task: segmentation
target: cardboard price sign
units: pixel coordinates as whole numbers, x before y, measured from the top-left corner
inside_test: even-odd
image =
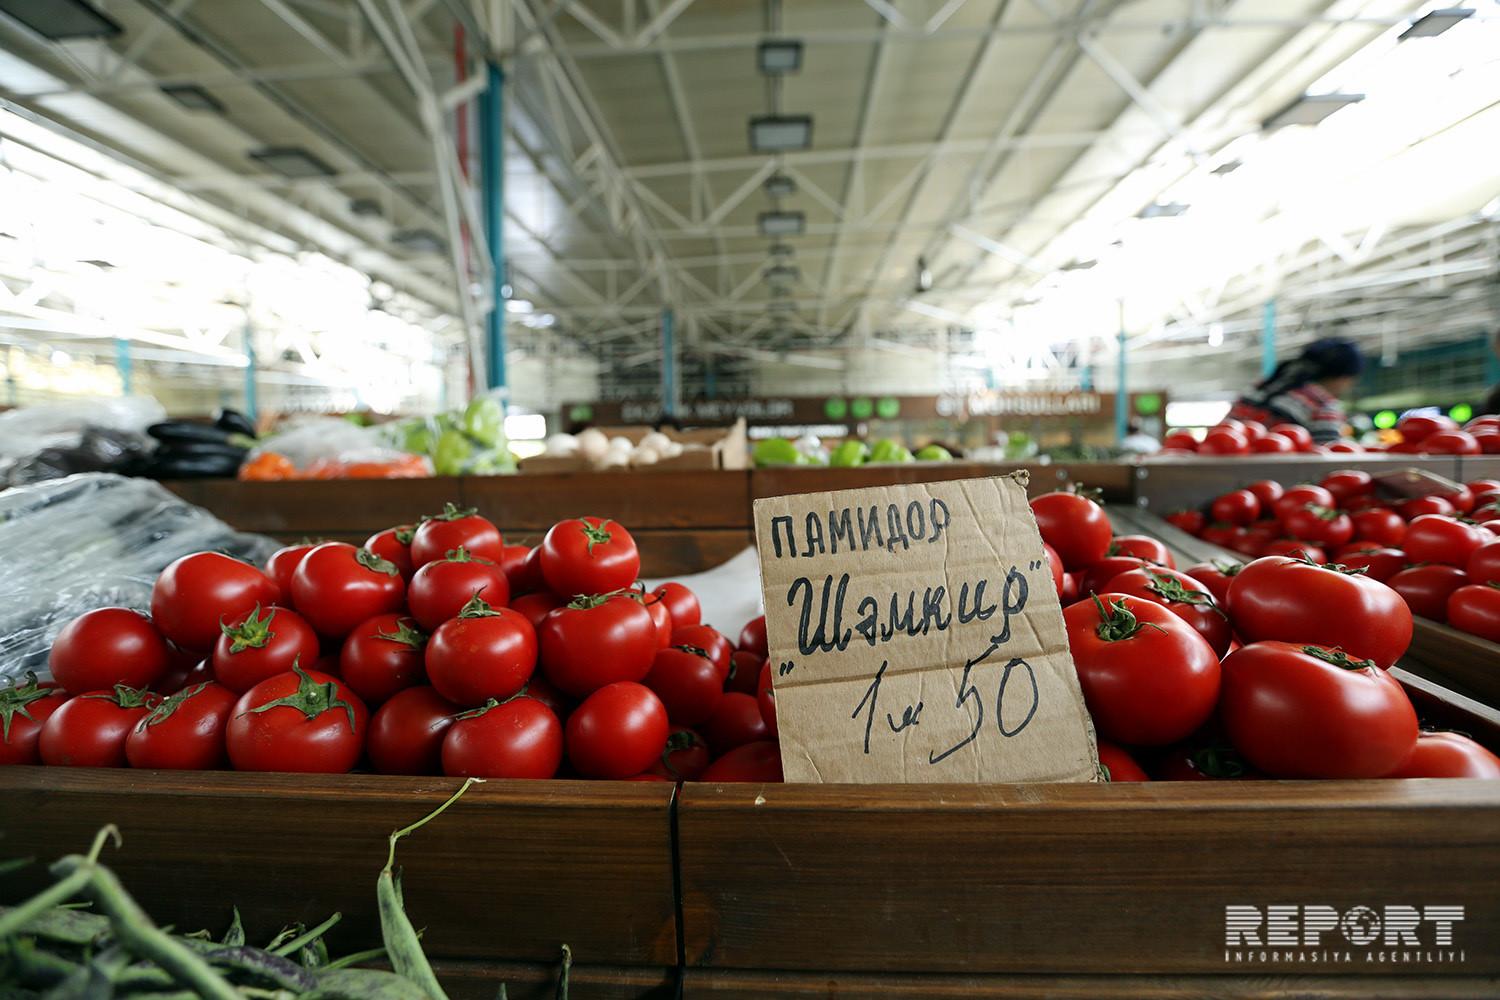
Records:
[[[1012,782],[1097,780],[1097,747],[1070,654],[1060,604],[1025,491],[1025,471],[1002,477],[757,499],[755,519],[784,774],[788,782]]]

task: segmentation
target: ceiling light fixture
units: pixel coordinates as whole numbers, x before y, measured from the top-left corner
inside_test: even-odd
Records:
[[[427,229],[400,230],[392,235],[391,242],[395,245],[411,252],[420,253],[437,253],[443,251],[446,246],[445,242],[435,233]]]
[[[1432,37],[1440,35],[1464,20],[1474,15],[1476,11],[1470,8],[1449,8],[1431,11],[1412,22],[1410,26],[1398,36],[1398,42],[1413,38]]]
[[[302,147],[292,146],[272,146],[251,151],[248,156],[264,166],[289,178],[305,178],[323,176],[331,176],[337,173],[334,168]]]
[[[772,76],[798,72],[801,66],[803,45],[801,41],[789,39],[769,39],[760,42],[757,48],[757,67],[762,74]]]
[[[349,210],[355,215],[365,217],[381,216],[382,212],[380,204],[376,199],[367,197],[354,199],[349,202]]]
[[[1181,203],[1173,202],[1167,203],[1155,202],[1146,206],[1139,212],[1137,217],[1143,219],[1179,217],[1186,213],[1190,206]]]
[[[805,228],[805,214],[800,211],[776,211],[758,213],[758,228],[760,235],[767,237],[801,235]]]
[[[915,292],[919,294],[929,291],[932,287],[933,280],[931,272],[924,257],[918,257],[917,262],[917,271]]]
[[[211,94],[199,85],[165,85],[160,88],[163,94],[188,110],[210,112],[223,114],[225,110],[224,105]]]
[[[1086,260],[1075,260],[1064,265],[1059,269],[1066,272],[1086,270],[1096,267],[1099,263],[1097,259],[1088,259]]]
[[[1364,100],[1366,95],[1333,93],[1320,95],[1304,95],[1282,109],[1263,123],[1262,128],[1268,131],[1291,125],[1305,125],[1316,126],[1341,109]]]
[[[1241,159],[1235,158],[1220,164],[1211,170],[1211,174],[1218,176],[1225,176],[1237,170],[1244,165]]]
[[[797,281],[800,277],[800,269],[795,266],[783,264],[776,264],[766,269],[763,274],[766,281],[775,284],[784,284]]]
[[[0,0],[0,12],[11,17],[36,33],[50,40],[109,37],[120,35],[124,29],[120,24],[82,0]]]
[[[810,115],[766,115],[752,117],[749,122],[749,134],[750,146],[753,152],[764,153],[805,150],[811,146],[812,120]]]
[[[786,175],[777,173],[767,178],[763,186],[765,193],[772,198],[789,197],[795,195],[798,190],[797,182],[792,178]]]
[[[793,299],[787,298],[769,300],[766,308],[768,313],[782,315],[795,313],[797,310],[797,304]]]
[[[769,248],[769,252],[772,257],[792,257],[795,253],[795,249],[791,245],[783,243],[773,243]]]

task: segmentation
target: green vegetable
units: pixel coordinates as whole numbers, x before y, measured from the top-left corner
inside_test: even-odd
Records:
[[[879,441],[873,446],[869,460],[873,462],[909,462],[914,460],[912,453],[904,446],[892,439],[887,438]]]
[[[844,468],[860,466],[869,459],[870,448],[861,440],[846,440],[834,448],[830,456],[830,466]]]
[[[758,441],[753,452],[755,464],[759,467],[781,465],[806,465],[810,461],[800,453],[793,443],[785,438],[774,437]]]
[[[918,451],[915,456],[916,461],[953,461],[953,456],[946,448],[935,444],[929,444]]]
[[[462,429],[467,435],[486,447],[494,448],[504,441],[504,409],[498,401],[490,397],[480,397],[471,401],[464,411],[461,420]]]
[[[455,476],[463,473],[473,451],[471,441],[459,430],[447,430],[442,433],[437,442],[432,457],[436,474],[440,476]]]

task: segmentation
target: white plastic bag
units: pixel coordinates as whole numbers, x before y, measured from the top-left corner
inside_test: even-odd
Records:
[[[82,472],[114,471],[123,467],[133,457],[149,453],[156,444],[145,434],[146,428],[167,418],[161,404],[151,397],[127,396],[107,398],[86,398],[23,408],[0,414],[0,487],[25,485]]]

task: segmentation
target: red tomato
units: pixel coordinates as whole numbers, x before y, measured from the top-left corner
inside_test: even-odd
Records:
[[[1386,509],[1371,509],[1359,511],[1349,515],[1356,539],[1375,541],[1385,547],[1399,547],[1405,537],[1406,521],[1394,511]]]
[[[1283,494],[1284,490],[1280,483],[1274,480],[1265,479],[1249,483],[1244,489],[1254,495],[1259,503],[1260,517],[1269,518],[1274,504]]]
[[[1250,453],[1249,441],[1245,435],[1229,428],[1215,427],[1208,430],[1197,449],[1200,454],[1229,455],[1241,455]]]
[[[1295,539],[1314,543],[1325,550],[1338,547],[1348,542],[1353,535],[1353,525],[1349,516],[1336,509],[1309,504],[1301,508],[1288,512],[1282,519],[1285,530]]]
[[[674,726],[663,752],[645,773],[674,781],[695,781],[712,762],[707,744],[697,732],[688,728]]]
[[[1114,537],[1110,549],[1110,555],[1120,555],[1133,556],[1152,563],[1175,569],[1175,560],[1165,544],[1158,540],[1144,535],[1123,535]]]
[[[538,661],[538,636],[524,616],[508,608],[491,609],[478,597],[457,617],[446,621],[433,632],[423,654],[429,681],[443,697],[462,706],[477,707],[489,700],[506,700],[521,691],[534,672]]]
[[[1247,420],[1239,421],[1239,428],[1244,434],[1249,441],[1254,442],[1266,436],[1269,432],[1266,425],[1254,420]]]
[[[232,709],[225,733],[229,759],[236,770],[312,773],[348,773],[358,761],[364,746],[369,716],[366,706],[343,682],[323,672],[300,669],[263,681],[242,695]]]
[[[1475,455],[1483,453],[1481,444],[1473,434],[1460,430],[1449,430],[1432,434],[1423,439],[1421,443],[1424,451],[1433,454],[1460,454]]]
[[[723,679],[723,690],[755,695],[756,685],[762,666],[768,661],[754,653],[738,650],[731,654],[729,674]]]
[[[1396,425],[1396,429],[1405,443],[1421,443],[1433,434],[1458,429],[1457,423],[1446,416],[1438,415],[1411,415],[1402,418]]]
[[[642,590],[631,589],[627,594],[642,605],[650,615],[655,626],[655,634],[658,649],[665,649],[672,645],[671,634],[674,628],[670,612],[664,600],[656,595],[646,593]]]
[[[1053,492],[1031,499],[1030,504],[1043,540],[1057,552],[1067,570],[1074,571],[1085,569],[1106,556],[1112,536],[1111,526],[1102,508],[1090,499],[1077,493]]]
[[[1207,525],[1207,519],[1201,511],[1191,510],[1180,510],[1168,514],[1165,518],[1166,522],[1193,536],[1199,536]]]
[[[1372,476],[1367,472],[1356,470],[1340,470],[1327,474],[1319,484],[1331,493],[1338,504],[1342,505],[1347,501],[1358,496],[1368,495],[1374,488]]]
[[[130,687],[151,687],[166,673],[171,662],[171,650],[149,617],[127,608],[104,608],[88,612],[73,620],[59,633],[49,653],[48,664],[53,677],[64,690],[74,694],[113,687],[118,684]]]
[[[376,616],[357,626],[345,640],[339,654],[339,676],[368,706],[381,704],[407,688],[427,683],[425,668],[425,646],[428,636],[416,628],[416,622],[411,618],[392,613]]]
[[[670,613],[674,629],[687,626],[701,624],[701,610],[697,597],[687,587],[675,582],[667,582],[657,587],[652,593],[662,598]]]
[[[1264,775],[1249,765],[1242,756],[1227,740],[1220,737],[1206,741],[1193,740],[1168,752],[1156,765],[1155,776],[1158,780],[1174,781],[1245,780],[1262,779]]]
[[[1103,741],[1098,741],[1099,761],[1105,780],[1111,783],[1126,782],[1141,782],[1151,780],[1146,773],[1125,750],[1113,744]]]
[[[216,681],[212,666],[212,656],[204,658],[169,645],[169,669],[164,675],[151,685],[151,689],[162,695],[169,695],[195,684]]]
[[[1405,568],[1409,561],[1405,553],[1396,549],[1378,548],[1348,555],[1338,560],[1339,564],[1350,570],[1364,569],[1366,577],[1385,583]]]
[[[1159,604],[1174,614],[1200,634],[1219,658],[1226,654],[1233,637],[1227,616],[1217,605],[1209,589],[1191,576],[1168,569],[1146,568],[1123,573],[1111,580],[1104,589],[1109,593],[1130,595]]]
[[[411,545],[416,529],[411,525],[400,525],[374,534],[364,542],[364,548],[368,549],[396,566],[403,580],[409,583],[415,572],[411,554]]]
[[[624,527],[611,520],[589,517],[562,521],[550,528],[541,545],[541,569],[550,590],[564,597],[607,594],[629,588],[639,575],[640,559],[636,544]]]
[[[1243,526],[1224,524],[1210,524],[1200,536],[1203,541],[1224,548],[1232,549],[1246,534],[1246,530]]]
[[[497,564],[504,558],[504,541],[498,529],[488,519],[478,516],[475,508],[462,509],[448,502],[443,513],[423,520],[414,531],[410,547],[413,566],[419,568],[427,563],[444,558],[448,552],[464,548],[477,558],[483,558]]]
[[[1354,660],[1343,652],[1316,645],[1272,641],[1250,643],[1223,660],[1223,684],[1219,711],[1227,736],[1254,766],[1277,778],[1370,778],[1385,775],[1408,758],[1417,741],[1417,717],[1401,685],[1371,660]]]
[[[523,693],[548,706],[558,718],[561,723],[565,722],[577,704],[576,700],[564,694],[551,685],[540,672],[533,674]]]
[[[1278,540],[1280,533],[1279,525],[1258,522],[1231,541],[1230,548],[1235,552],[1253,559],[1261,556],[1272,543]]]
[[[305,542],[276,550],[268,559],[265,568],[266,575],[276,583],[281,592],[282,600],[290,600],[292,578],[301,561],[319,543]]]
[[[1287,539],[1279,539],[1271,542],[1261,550],[1260,557],[1282,556],[1308,560],[1320,565],[1326,564],[1328,560],[1325,552],[1320,548],[1310,543]]]
[[[1321,450],[1328,454],[1356,454],[1366,452],[1364,446],[1355,441],[1340,439],[1322,446]]]
[[[1414,750],[1406,761],[1385,777],[1391,778],[1453,778],[1500,779],[1500,758],[1468,737],[1455,732],[1420,732]]]
[[[769,741],[758,741],[742,745],[722,755],[704,771],[699,780],[709,782],[777,783],[783,781],[780,751],[777,743]]]
[[[1246,489],[1238,489],[1222,495],[1215,499],[1210,506],[1210,517],[1213,522],[1247,526],[1260,515],[1261,505],[1255,494]]]
[[[1500,427],[1492,426],[1483,426],[1473,430],[1469,433],[1479,445],[1483,454],[1495,454],[1500,453]]]
[[[1278,519],[1284,521],[1288,514],[1301,509],[1309,504],[1329,508],[1337,506],[1333,495],[1326,489],[1320,486],[1309,484],[1300,484],[1285,490],[1280,498],[1273,502],[1271,512]]]
[[[1065,607],[1077,601],[1080,595],[1079,574],[1065,574],[1064,583],[1060,596],[1060,604]]]
[[[1230,585],[1234,577],[1241,570],[1243,564],[1222,560],[1214,560],[1193,565],[1183,572],[1205,586],[1220,607],[1224,607],[1227,603]]]
[[[407,600],[412,614],[423,628],[430,632],[437,629],[442,623],[457,616],[473,598],[479,597],[491,607],[506,607],[510,600],[510,587],[508,579],[500,567],[488,561],[475,558],[466,549],[458,548],[448,553],[445,558],[425,563],[413,576],[407,591]]]
[[[547,591],[547,584],[541,569],[541,546],[539,545],[530,549],[522,564],[518,582],[520,588],[519,593],[535,593]],[[517,592],[513,586],[513,593]]]
[[[48,718],[69,699],[65,692],[50,685],[39,684],[34,673],[26,672],[27,682],[18,686],[14,677],[8,678],[6,688],[0,688],[0,765],[40,763],[38,744],[39,735]]]
[[[158,631],[184,650],[205,654],[212,650],[220,633],[220,621],[236,619],[256,607],[277,604],[281,597],[280,589],[273,580],[249,564],[217,552],[201,552],[182,557],[170,564],[156,580],[151,597],[151,615]]]
[[[221,768],[227,761],[225,731],[230,713],[237,699],[237,693],[219,683],[211,682],[196,685],[173,694],[157,705],[130,730],[125,742],[125,755],[131,767],[152,769],[209,770]]]
[[[510,603],[510,609],[523,615],[532,625],[539,633],[542,620],[551,612],[564,606],[566,602],[549,592],[537,592],[514,598]]]
[[[150,691],[129,688],[122,685],[113,689],[88,692],[72,698],[52,711],[41,727],[37,747],[43,764],[91,767],[127,767],[125,744],[130,732],[161,700],[160,696]]]
[[[764,614],[749,621],[742,630],[735,648],[756,653],[764,660],[768,655],[768,642],[766,634],[766,623]],[[1054,575],[1060,575],[1061,571],[1059,563]]]
[[[731,669],[733,648],[726,637],[707,624],[675,627],[671,639],[671,645],[691,645],[704,649],[719,669],[721,680],[726,679]]]
[[[294,611],[272,606],[262,611],[259,607],[225,625],[214,649],[211,663],[215,679],[237,695],[273,676],[292,670],[294,666],[315,664],[320,655],[320,640],[310,625]]]
[[[1473,492],[1466,486],[1459,486],[1454,489],[1436,495],[1452,504],[1458,514],[1466,515],[1472,512],[1476,504],[1476,498]]]
[[[1492,540],[1479,547],[1471,554],[1465,569],[1475,584],[1500,583],[1500,540]]]
[[[1387,584],[1400,595],[1413,615],[1441,623],[1446,622],[1449,597],[1459,589],[1472,583],[1464,570],[1441,564],[1425,564],[1410,567],[1392,576]]]
[[[1420,516],[1431,514],[1454,514],[1457,509],[1452,502],[1442,497],[1429,495],[1412,499],[1399,504],[1396,508],[1396,512],[1409,522]]]
[[[1052,547],[1043,542],[1044,554],[1048,561],[1050,571],[1052,575],[1055,588],[1061,597],[1066,587],[1065,577],[1066,572],[1060,557]]]
[[[1500,479],[1490,478],[1481,478],[1463,484],[1470,492],[1476,496],[1483,493],[1500,492]]]
[[[1269,433],[1279,434],[1292,440],[1298,451],[1310,451],[1314,443],[1311,433],[1304,427],[1298,424],[1286,423],[1272,425],[1268,429]]]
[[[724,692],[723,683],[717,667],[704,649],[690,645],[676,645],[656,652],[652,667],[641,682],[658,695],[673,723],[697,728],[712,716]]]
[[[626,681],[608,684],[592,692],[572,713],[566,726],[565,742],[568,760],[581,775],[588,778],[623,779],[643,772],[663,753],[669,733],[669,724],[666,710],[656,695],[641,684]]]
[[[1448,625],[1491,642],[1500,642],[1500,584],[1471,584],[1457,588],[1449,597],[1446,612]]]
[[[779,736],[775,705],[774,688],[771,668],[768,660],[763,666],[759,676],[757,696],[758,705],[764,722],[771,737],[775,738]]]
[[[638,682],[649,673],[658,648],[654,621],[641,604],[627,595],[613,595],[606,597],[582,597],[547,615],[537,633],[540,665],[546,678],[561,691],[577,698],[584,698],[605,686],[622,681]],[[684,640],[693,646],[703,644]]]
[[[455,718],[465,709],[446,700],[432,686],[422,685],[401,690],[380,706],[371,719],[366,740],[366,749],[371,762],[380,774],[433,775],[442,773],[442,750],[444,739]]]
[[[708,744],[712,754],[716,759],[737,746],[769,738],[769,732],[761,715],[757,697],[729,691],[723,695],[714,713],[700,730]]]
[[[1269,432],[1264,436],[1250,443],[1250,452],[1259,454],[1280,453],[1291,453],[1298,450],[1296,442],[1282,434]]]
[[[457,716],[444,738],[441,751],[443,774],[452,777],[550,779],[556,774],[563,757],[563,729],[555,714],[540,701],[523,695],[495,704],[489,704]]]
[[[293,597],[297,610],[322,637],[340,641],[361,623],[377,615],[401,611],[405,603],[405,586],[395,565],[367,550],[343,542],[320,545],[305,557],[293,577]]]
[[[1101,738],[1129,745],[1164,745],[1186,737],[1200,727],[1213,710],[1219,687],[1219,662],[1210,646],[1194,629],[1164,607],[1143,599],[1119,594],[1103,594],[1090,601],[1082,601],[1063,611],[1069,642],[1086,703]]]
[[[1411,614],[1398,594],[1380,582],[1300,560],[1281,557],[1265,557],[1243,567],[1230,586],[1227,608],[1236,634],[1247,644],[1269,639],[1340,647],[1355,657],[1373,659],[1378,666],[1392,665],[1406,650],[1412,635]]]
[[[1119,555],[1107,557],[1090,566],[1078,579],[1079,597],[1085,598],[1092,594],[1104,592],[1109,581],[1122,573],[1136,569],[1147,568],[1150,564],[1136,556]]]
[[[527,579],[526,561],[533,549],[525,545],[505,545],[502,549],[502,556],[496,563],[507,578],[511,595],[518,596],[539,589]]]
[[[1438,563],[1458,567],[1466,567],[1473,553],[1489,540],[1488,534],[1480,529],[1447,516],[1432,514],[1417,517],[1408,524],[1403,547],[1412,562]]]
[[[1198,444],[1197,439],[1188,431],[1176,431],[1166,436],[1162,441],[1164,451],[1175,451],[1180,450],[1191,453],[1195,452]]]
[[[1344,559],[1365,552],[1378,550],[1385,547],[1376,542],[1365,540],[1358,540],[1349,542],[1327,553],[1332,562],[1343,563]]]

